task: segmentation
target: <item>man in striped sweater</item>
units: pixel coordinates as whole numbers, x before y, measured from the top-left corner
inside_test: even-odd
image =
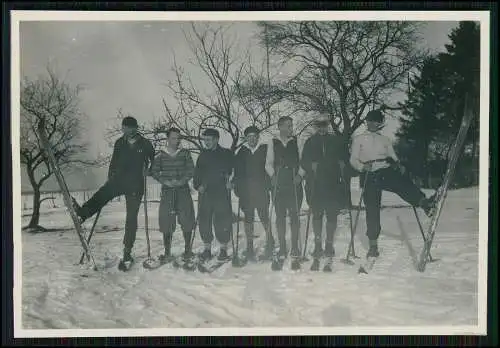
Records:
[[[167,132],[167,146],[159,152],[154,161],[151,170],[151,176],[156,180],[162,184],[161,200],[159,210],[159,225],[163,238],[165,253],[158,258],[161,263],[172,261],[171,250],[172,235],[176,228],[176,220],[178,220],[182,230],[185,244],[183,256],[185,263],[192,259],[193,255],[191,248],[191,239],[195,223],[195,216],[193,203],[188,182],[192,179],[194,172],[194,163],[189,151],[180,147],[180,131],[176,128],[170,128]]]

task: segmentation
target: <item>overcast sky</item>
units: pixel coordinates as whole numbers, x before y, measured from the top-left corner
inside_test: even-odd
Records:
[[[165,97],[170,104],[169,90],[163,85],[173,78],[171,70],[174,51],[178,64],[186,66],[186,70],[195,84],[203,85],[205,81],[199,71],[185,64],[192,57],[189,47],[182,34],[182,28],[188,29],[189,24],[180,22],[20,22],[21,76],[33,77],[42,73],[49,62],[72,83],[80,83],[86,86],[81,95],[83,111],[88,115],[90,122],[87,129],[93,152],[109,153],[110,149],[104,139],[105,129],[116,122],[116,115],[119,108],[136,116],[140,122],[149,121],[163,114],[162,98]],[[427,47],[432,50],[444,50],[444,45],[449,41],[448,36],[452,29],[457,26],[458,22],[429,22],[423,32]],[[264,54],[252,40],[257,28],[255,22],[234,22],[229,33],[239,44],[242,50],[250,46],[256,61]]]

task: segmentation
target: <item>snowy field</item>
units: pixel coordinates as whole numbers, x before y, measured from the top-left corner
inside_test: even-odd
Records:
[[[97,272],[75,265],[83,251],[68,214],[63,207],[42,210],[41,225],[57,231],[34,234],[26,231],[22,232],[22,329],[93,329],[148,328],[303,327],[472,326],[478,323],[478,291],[479,195],[478,187],[449,192],[441,217],[431,255],[440,261],[428,265],[424,273],[416,272],[415,265],[423,244],[413,210],[393,194],[383,193],[382,234],[379,241],[381,256],[370,275],[357,275],[357,267],[339,262],[345,256],[350,235],[348,213],[339,216],[335,246],[334,271],[330,273],[309,271],[311,260],[299,272],[292,272],[287,262],[282,272],[272,272],[269,264],[250,264],[240,269],[232,268],[230,263],[212,274],[188,273],[165,266],[153,271],[143,270],[142,261],[148,256],[144,227],[144,211],[141,206],[138,233],[134,253],[137,263],[129,273],[120,272],[114,267]],[[108,205],[102,212],[91,244],[97,263],[103,266],[105,257],[121,257],[125,204],[124,200]],[[158,229],[158,203],[150,202],[148,208],[152,255],[162,252],[162,238]],[[364,256],[368,247],[365,232],[365,214],[362,210],[355,243],[357,255]],[[174,235],[173,253],[177,255],[183,251],[182,233],[178,229]],[[260,223],[256,222],[257,232],[256,247],[263,248],[264,236]],[[307,216],[303,214],[301,228],[303,245]],[[242,223],[240,229],[240,251],[245,246]],[[359,189],[353,191],[353,204],[359,201]],[[198,233],[193,247],[200,250],[201,244]],[[425,228],[429,220],[418,210]],[[313,249],[311,225],[308,253]],[[29,216],[23,216],[23,227],[29,220]],[[90,220],[84,224],[89,229],[94,221]]]

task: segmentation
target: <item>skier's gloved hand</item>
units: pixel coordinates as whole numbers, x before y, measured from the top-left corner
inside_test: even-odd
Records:
[[[231,180],[233,181],[230,181],[230,187],[229,189],[231,190],[235,190],[236,186],[235,180]]]
[[[363,163],[362,171],[365,172],[371,171],[372,167],[372,163],[365,163],[364,165]]]
[[[202,194],[204,193],[206,189],[205,186],[202,185],[198,187],[198,192]]]
[[[318,164],[317,162],[313,162],[311,166],[312,166],[312,170],[315,175],[317,171]]]
[[[295,176],[293,181],[295,186],[296,185],[297,185],[301,183],[303,178],[302,177],[302,176],[298,174],[296,175]]]
[[[339,161],[339,166],[342,173],[343,173],[346,166],[347,165],[343,162],[345,161]]]
[[[396,165],[398,163],[391,157],[386,157],[385,160],[386,162],[392,166],[392,165]]]
[[[278,182],[278,179],[276,174],[274,174],[271,179],[271,184],[273,188],[277,186]]]

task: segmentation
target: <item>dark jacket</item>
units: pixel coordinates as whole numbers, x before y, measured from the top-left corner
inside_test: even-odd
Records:
[[[137,135],[137,139],[135,143],[131,144],[122,136],[115,143],[113,152],[108,172],[108,180],[118,182],[122,184],[135,186],[139,184],[143,185],[144,175],[144,167],[149,168],[152,163],[154,156],[154,149],[150,141],[145,138],[141,135]]]
[[[210,192],[216,192],[219,190],[224,190],[233,170],[233,152],[218,145],[214,150],[202,150],[196,162],[193,181],[193,186],[197,191],[201,185],[205,186],[206,190]]]
[[[262,190],[266,191],[270,190],[270,178],[265,169],[265,165],[267,152],[267,144],[260,144],[253,154],[247,146],[242,146],[235,157],[234,164],[234,176],[233,181],[235,185],[235,194],[239,197],[246,194],[252,190]]]
[[[325,190],[331,192],[339,192],[342,183],[341,172],[339,161],[346,161],[345,152],[342,138],[331,134],[323,135],[315,134],[308,138],[305,142],[301,158],[301,166],[306,173],[306,190],[310,191],[314,185],[315,194],[318,195]],[[312,163],[318,163],[316,175],[314,175],[312,168]]]

